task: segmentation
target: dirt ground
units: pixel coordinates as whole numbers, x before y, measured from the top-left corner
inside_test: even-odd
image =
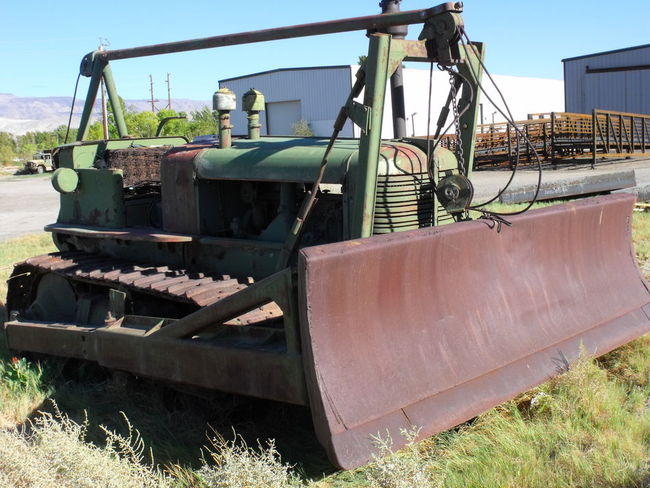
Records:
[[[43,230],[44,225],[55,222],[58,214],[59,200],[59,195],[53,188],[50,181],[51,173],[47,173],[42,175],[8,176],[0,176],[0,241],[27,234],[35,233]]]

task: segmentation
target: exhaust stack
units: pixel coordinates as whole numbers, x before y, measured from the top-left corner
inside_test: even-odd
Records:
[[[213,96],[213,109],[219,112],[219,126],[220,148],[230,148],[232,145],[232,129],[233,127],[230,123],[230,112],[236,109],[236,96],[232,91],[224,87],[215,92]]]

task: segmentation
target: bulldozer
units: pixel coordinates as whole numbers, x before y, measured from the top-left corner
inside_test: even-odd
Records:
[[[58,147],[52,185],[61,194],[58,221],[47,226],[59,251],[17,263],[8,284],[6,341],[11,350],[93,361],[104,367],[162,381],[308,406],[317,436],[333,464],[348,470],[368,462],[376,451],[371,436],[390,434],[398,448],[406,442],[399,431],[419,427],[419,439],[451,428],[563,371],[584,350],[598,356],[650,331],[650,290],[636,263],[631,240],[631,216],[635,198],[625,195],[600,196],[505,217],[472,213],[472,158],[483,63],[484,44],[463,41],[462,3],[445,3],[435,7],[86,54],[79,69],[90,81],[76,142]],[[238,101],[225,87],[213,94],[219,129],[218,141],[191,144],[181,137],[129,138],[110,63],[122,59],[346,31],[362,31],[368,38],[368,52],[329,138],[260,136],[263,93],[253,89],[242,98],[248,119],[247,136],[233,137],[230,116]],[[381,139],[382,121],[390,76],[405,62],[420,62],[450,72],[452,84],[437,125],[444,125],[452,111],[457,143],[453,149],[437,144],[439,137]],[[104,79],[120,138],[86,142],[85,138],[100,80]],[[421,26],[418,40],[400,39],[388,33],[392,26]],[[344,139],[338,135],[348,119],[360,128],[360,138]]]

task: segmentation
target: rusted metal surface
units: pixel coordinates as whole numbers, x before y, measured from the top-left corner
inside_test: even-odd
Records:
[[[119,239],[127,241],[137,241],[178,243],[191,242],[195,239],[192,235],[162,232],[158,229],[144,228],[107,229],[98,227],[76,225],[60,224],[48,224],[43,228],[47,232],[90,238],[109,239]]]
[[[4,324],[8,347],[16,351],[26,351],[95,361],[102,366],[162,380],[298,404],[307,405],[307,398],[297,332],[297,311],[294,298],[287,295],[292,286],[292,274],[288,268],[254,284],[251,280],[235,280],[228,276],[212,277],[200,273],[190,274],[163,266],[154,267],[132,266],[124,262],[78,252],[37,256],[17,265],[11,278],[7,304],[12,319]],[[177,304],[185,315],[177,319],[132,315],[136,307],[122,305],[122,313],[104,315],[104,320],[87,320],[92,311],[86,308],[85,319],[83,302],[99,303],[100,310],[103,293],[108,287],[126,292],[129,304],[141,301],[148,292],[161,311]],[[47,298],[41,291],[41,285],[49,276],[70,285],[71,298],[66,301],[67,317],[58,313],[58,303],[44,300],[40,306],[32,307],[34,295]],[[187,307],[189,301],[198,308]]]
[[[613,195],[547,208],[512,217],[512,227],[495,228],[490,221],[475,221],[302,249],[299,263],[301,330],[306,377],[317,435],[336,464],[347,469],[366,463],[374,450],[368,436],[390,432],[398,447],[405,442],[398,429],[419,426],[423,437],[452,427],[547,379],[579,354],[580,344],[597,356],[650,331],[650,291],[639,270],[631,246],[631,215],[634,197]]]
[[[46,354],[92,360],[104,367],[126,371],[142,376],[189,385],[303,405],[307,403],[300,355],[289,355],[283,350],[270,347],[242,347],[241,341],[233,338],[228,342],[219,344],[197,339],[158,338],[147,334],[147,329],[119,325],[114,327],[87,327],[66,323],[50,324],[20,320],[11,320],[5,323],[5,329],[9,339],[9,347],[16,351],[26,350]],[[246,327],[231,328],[236,331],[246,331]]]
[[[106,150],[104,157],[108,168],[122,170],[123,174],[123,182],[125,187],[134,186],[145,183],[160,181],[160,162],[164,153],[171,149],[171,146],[163,146],[161,147],[142,147],[118,149]]]
[[[198,206],[198,193],[195,182],[194,157],[204,149],[203,145],[191,149],[183,148],[168,152],[162,161],[160,169],[161,177],[161,190],[164,196],[162,200],[162,209],[163,229],[170,232],[200,234],[200,228]]]
[[[225,275],[215,277],[183,270],[137,264],[124,260],[104,257],[82,252],[64,252],[37,256],[26,260],[24,264],[30,266],[32,273],[54,272],[65,277],[97,285],[115,287],[131,291],[135,291],[201,307],[211,305],[245,288],[255,281],[250,278],[240,281]],[[227,322],[226,325],[250,325],[282,316],[282,310],[274,303],[269,303]],[[23,272],[27,271],[22,263],[23,268]]]

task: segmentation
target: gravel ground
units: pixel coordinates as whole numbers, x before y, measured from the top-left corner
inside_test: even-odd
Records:
[[[0,176],[0,241],[27,234],[41,232],[46,224],[55,222],[58,214],[59,200],[59,195],[52,187],[50,180],[51,174],[47,173],[43,175],[9,176]]]
[[[42,231],[45,225],[56,221],[59,204],[59,197],[52,187],[50,181],[51,174],[43,175],[9,176],[0,176],[0,241],[23,235]],[[638,187],[650,185],[650,159],[643,160],[627,160],[614,163],[601,163],[592,171],[588,165],[573,166],[555,170],[545,168],[543,175],[543,182],[552,182],[575,179],[584,176],[634,169]],[[476,171],[473,176],[476,197],[474,201],[482,201],[496,194],[507,181],[510,175],[508,171]],[[512,189],[533,184],[537,182],[537,171],[527,169],[518,172],[512,185]]]

